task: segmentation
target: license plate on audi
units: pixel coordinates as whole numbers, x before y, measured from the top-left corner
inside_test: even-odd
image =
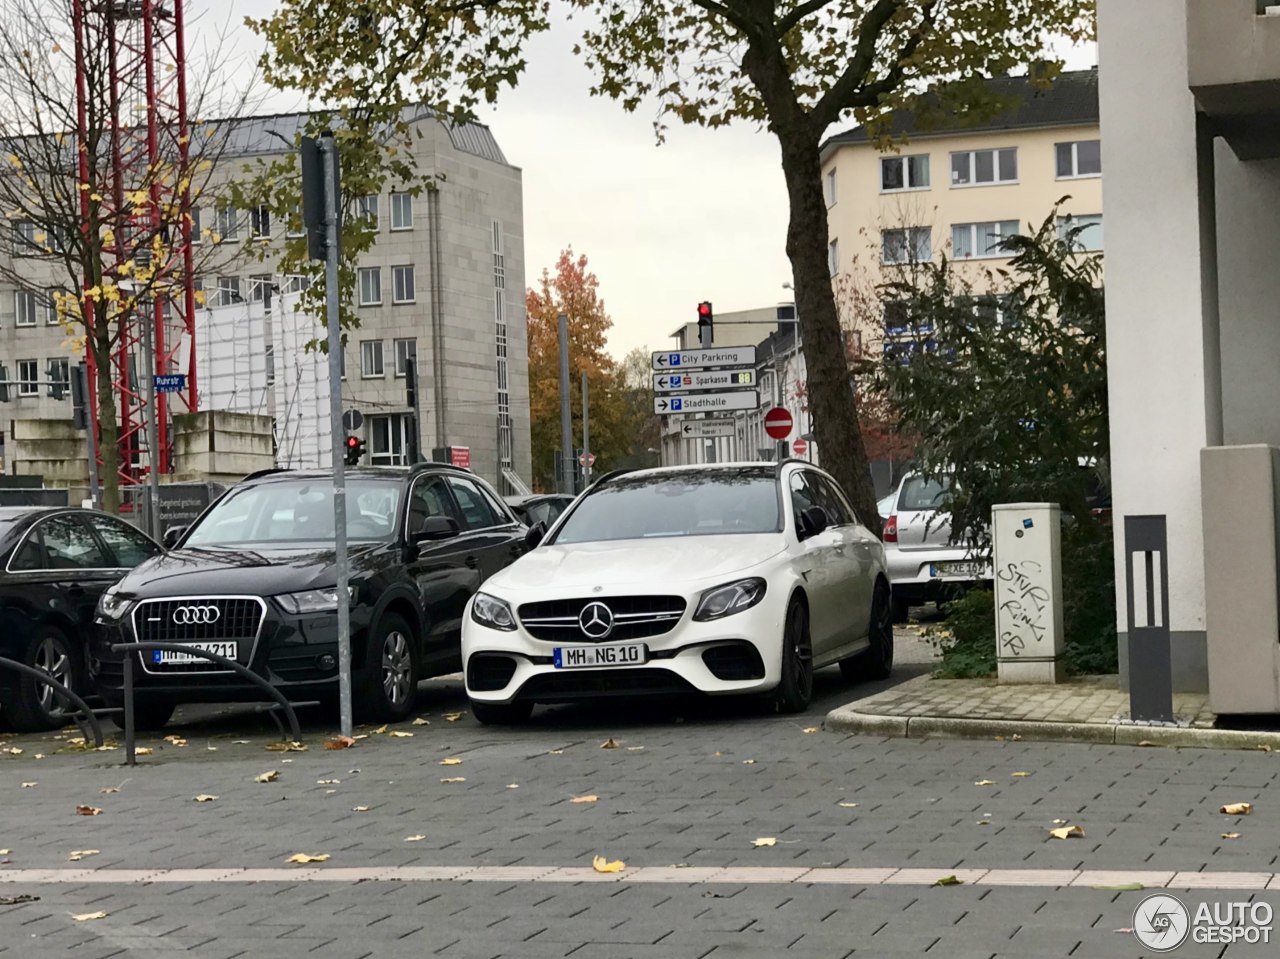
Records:
[[[574,646],[553,648],[553,665],[558,669],[640,665],[647,661],[647,646],[642,643],[599,646]]]
[[[166,650],[153,650],[152,655],[152,663],[158,665],[170,665],[203,663],[213,668],[220,668],[210,660],[189,653]],[[211,642],[182,644],[193,649],[224,657],[233,661],[237,659],[238,649],[237,642]]]

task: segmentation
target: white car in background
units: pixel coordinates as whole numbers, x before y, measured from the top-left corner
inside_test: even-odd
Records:
[[[806,463],[788,462],[669,467],[607,475],[580,496],[550,530],[542,544],[487,580],[463,613],[462,642],[465,681],[473,715],[482,723],[518,722],[528,717],[535,703],[559,703],[595,698],[697,692],[715,695],[768,694],[780,712],[801,712],[811,701],[814,668],[837,663],[848,677],[884,678],[891,671],[893,653],[890,591],[881,542],[857,518],[845,494],[829,475]]]
[[[949,490],[948,485],[915,472],[903,477],[889,507],[882,534],[893,597],[893,622],[905,622],[911,606],[948,597],[949,587],[972,585],[992,579],[991,561],[976,555],[965,545],[952,545],[949,517],[940,508]]]

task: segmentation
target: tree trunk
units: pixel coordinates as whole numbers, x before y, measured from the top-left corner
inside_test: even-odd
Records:
[[[105,317],[95,313],[94,328],[88,331],[88,341],[92,350],[96,367],[96,417],[101,464],[99,474],[103,510],[118,515],[120,506],[118,426],[111,350],[110,326]],[[93,455],[92,437],[90,433],[90,455]],[[91,422],[88,429],[93,430],[94,426]]]
[[[791,206],[786,248],[791,265],[808,382],[808,402],[823,468],[832,474],[848,494],[860,519],[879,536],[880,523],[869,465],[858,422],[857,405],[828,264],[828,226],[817,136],[790,130],[785,138],[781,134],[782,164]]]

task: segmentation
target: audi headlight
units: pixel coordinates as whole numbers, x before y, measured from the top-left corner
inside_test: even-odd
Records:
[[[274,598],[289,614],[306,614],[326,612],[336,612],[338,607],[338,590],[334,587],[278,595]],[[351,585],[348,589],[350,599],[354,601],[357,589]]]
[[[133,600],[119,594],[114,586],[101,595],[96,608],[96,618],[111,622],[117,622],[123,619],[133,606]]]
[[[514,631],[516,627],[515,618],[509,605],[504,601],[490,595],[478,592],[475,596],[472,604],[471,617],[474,621],[489,628],[505,631]]]
[[[711,621],[743,611],[759,603],[766,593],[766,582],[763,578],[753,577],[730,583],[705,591],[700,598],[693,619],[697,621]]]

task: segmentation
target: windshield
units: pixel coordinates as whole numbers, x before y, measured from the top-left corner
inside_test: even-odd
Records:
[[[941,508],[946,494],[949,490],[949,484],[942,483],[919,476],[908,477],[903,485],[898,506],[899,512],[918,511],[933,511]]]
[[[335,540],[332,481],[324,479],[302,479],[294,481],[270,481],[234,489],[220,500],[189,534],[184,546],[221,546],[315,544],[329,544]],[[352,541],[387,541],[394,535],[400,498],[400,484],[394,480],[358,479],[346,480],[347,537]]]
[[[667,472],[619,479],[582,498],[565,519],[552,540],[557,544],[663,537],[773,532],[779,530],[778,484],[772,468],[745,470],[697,470]]]

